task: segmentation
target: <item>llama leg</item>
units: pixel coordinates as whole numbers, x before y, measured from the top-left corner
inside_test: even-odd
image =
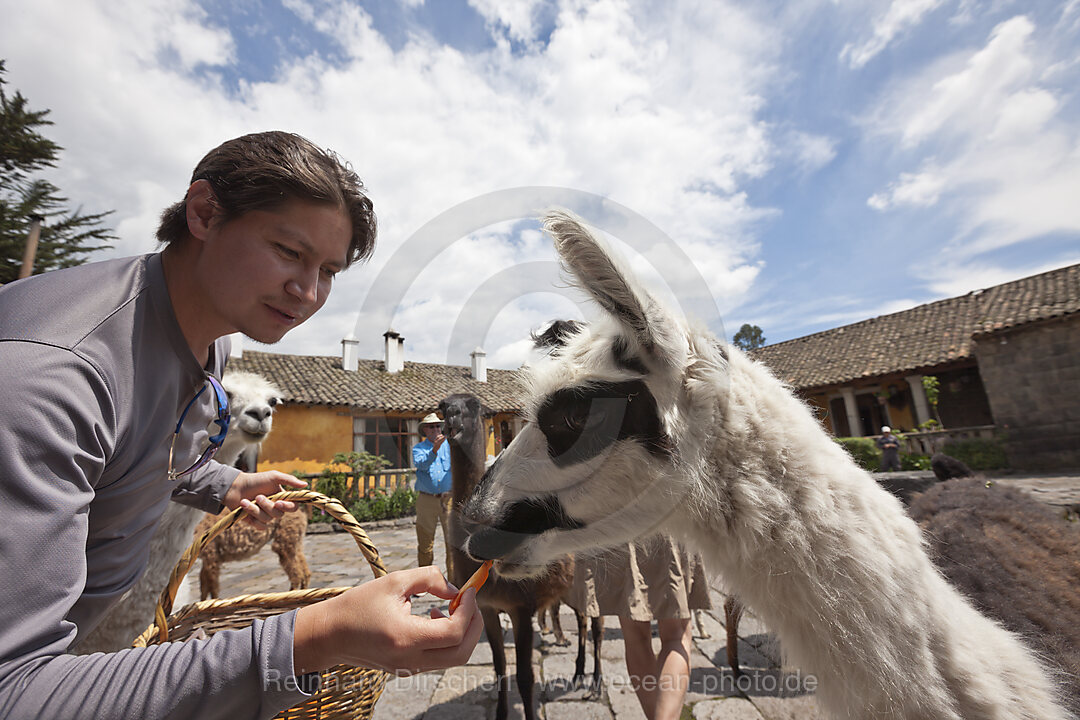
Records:
[[[561,624],[560,611],[561,603],[557,598],[552,605],[547,609],[551,616],[551,623],[552,629],[555,639],[556,646],[567,646],[569,643],[564,634]]]
[[[591,632],[593,644],[594,671],[590,693],[596,697],[600,697],[602,692],[601,650],[604,630],[604,621],[602,615],[591,619]]]
[[[498,686],[498,695],[495,720],[507,720],[509,706],[509,678],[507,674],[505,650],[502,627],[499,620],[498,611],[490,608],[481,608],[485,630],[492,653],[492,660]]]
[[[279,563],[290,580],[290,590],[304,589],[308,587],[311,573],[302,549],[302,540],[299,536],[295,537],[281,538],[279,531],[274,537],[272,548],[279,558]],[[282,529],[279,524],[278,531]]]
[[[583,684],[585,671],[585,660],[587,627],[588,619],[582,612],[575,609],[575,614],[577,622],[578,647],[573,680],[573,687],[576,688]]]
[[[724,602],[725,620],[725,625],[727,637],[727,659],[732,672],[737,676],[741,673],[738,656],[738,627],[744,607],[734,596],[729,596]]]
[[[203,555],[199,578],[200,580],[200,599],[205,600],[208,598],[217,598],[219,594],[220,565],[217,560],[204,556]]]
[[[518,689],[523,703],[525,720],[535,720],[536,716],[534,705],[534,688],[535,680],[532,663],[533,655],[533,632],[532,617],[534,610],[524,607],[519,607],[511,616],[515,640],[516,668],[516,676]]]

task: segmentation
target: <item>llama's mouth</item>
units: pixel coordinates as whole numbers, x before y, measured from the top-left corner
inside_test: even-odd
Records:
[[[248,439],[254,441],[262,441],[267,436],[268,432],[259,431],[253,432],[249,430],[245,429],[241,427],[240,430],[244,435]]]
[[[522,547],[542,534],[552,530],[572,530],[584,528],[584,524],[568,515],[554,495],[523,500],[511,504],[503,518],[495,526],[482,526],[470,534],[466,549],[468,554],[479,561],[494,560],[508,566],[517,565],[522,559]]]
[[[505,560],[495,560],[493,568],[495,573],[499,576],[509,580],[522,580],[527,579],[541,575],[548,569],[548,565],[528,565]]]

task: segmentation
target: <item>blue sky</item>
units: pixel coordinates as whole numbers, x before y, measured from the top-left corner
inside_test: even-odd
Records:
[[[1080,2],[925,0],[749,2],[682,2],[491,0],[238,0],[0,1],[0,43],[11,86],[52,112],[52,135],[67,149],[52,179],[88,210],[116,209],[117,256],[150,251],[157,214],[181,195],[192,167],[205,151],[231,136],[271,127],[298,131],[350,160],[370,188],[380,220],[380,248],[370,264],[341,275],[327,307],[273,350],[309,354],[338,354],[342,336],[355,332],[366,357],[379,357],[386,324],[405,335],[407,359],[466,364],[462,349],[482,344],[495,367],[515,367],[527,358],[527,333],[548,319],[581,314],[574,295],[559,285],[552,248],[530,218],[554,197],[609,234],[645,279],[729,336],[744,322],[756,323],[776,342],[1080,261]]]

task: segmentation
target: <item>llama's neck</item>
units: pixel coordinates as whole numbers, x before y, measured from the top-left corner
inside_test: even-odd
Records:
[[[700,548],[732,588],[779,635],[787,653],[801,667],[817,676],[821,701],[842,717],[923,718],[1022,717],[1026,715],[996,714],[993,707],[982,707],[986,678],[979,678],[979,652],[991,658],[1013,650],[1032,668],[1032,683],[1039,684],[1039,671],[1015,641],[979,615],[946,584],[924,553],[920,532],[895,498],[887,493],[828,436],[808,409],[763,368],[734,352],[716,440],[703,456],[688,507],[701,508],[689,526],[681,519],[670,528]],[[967,635],[989,638],[976,653],[966,652]]]
[[[470,496],[483,475],[487,457],[483,433],[465,430],[453,439],[448,441],[450,445],[450,452],[452,487],[452,495],[455,506],[459,506]]]

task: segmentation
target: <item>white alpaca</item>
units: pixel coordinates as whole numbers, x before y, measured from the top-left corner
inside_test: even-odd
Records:
[[[131,642],[153,622],[155,609],[159,596],[182,553],[191,544],[193,532],[205,513],[197,509],[170,501],[151,539],[148,564],[143,574],[90,633],[76,644],[73,651],[80,654],[115,651],[130,646]],[[281,397],[281,391],[271,383],[257,374],[240,371],[227,371],[221,380],[229,396],[231,421],[229,431],[214,460],[231,467],[243,455],[255,456],[260,445],[272,428],[272,414]],[[174,607],[179,608],[195,600],[198,594],[194,589],[194,573],[189,573],[178,592]]]
[[[818,678],[818,703],[835,717],[943,720],[1050,720],[1070,717],[1056,702],[1047,673],[1015,637],[977,612],[930,563],[918,528],[895,498],[882,489],[831,440],[808,409],[764,367],[660,306],[571,215],[553,212],[545,221],[566,267],[609,316],[566,337],[564,345],[528,371],[527,425],[488,471],[464,511],[482,527],[469,537],[466,550],[477,559],[497,558],[496,572],[519,578],[561,555],[614,545],[661,530],[682,537],[779,636],[791,660]]]

